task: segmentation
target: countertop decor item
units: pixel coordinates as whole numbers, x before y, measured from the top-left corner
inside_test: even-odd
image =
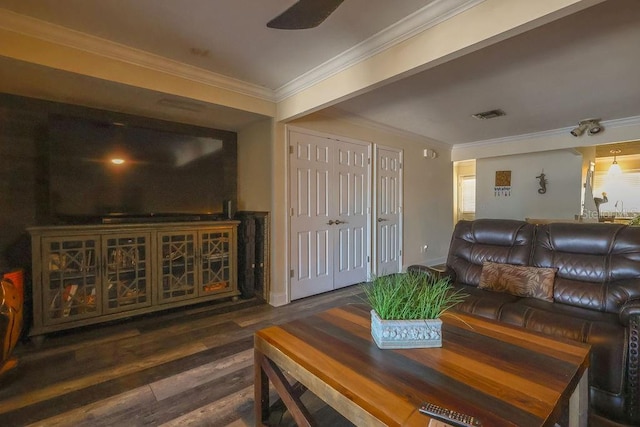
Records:
[[[372,308],[371,313],[371,330],[372,336],[378,347],[384,349],[442,347],[441,321],[440,317],[446,310],[464,300],[465,295],[452,289],[448,278],[437,278],[425,274],[410,272],[377,277],[370,283],[364,285],[364,292]]]

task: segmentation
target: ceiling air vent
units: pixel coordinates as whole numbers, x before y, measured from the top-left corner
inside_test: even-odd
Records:
[[[496,110],[492,110],[474,114],[471,116],[477,119],[483,120],[490,119],[506,115],[505,111],[498,109],[494,109]]]

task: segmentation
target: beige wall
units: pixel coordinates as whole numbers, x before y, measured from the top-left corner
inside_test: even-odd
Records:
[[[266,119],[246,127],[238,132],[238,178],[237,182],[238,200],[238,210],[259,211],[271,211],[272,185],[271,181],[272,171],[272,139],[273,119]]]
[[[451,213],[453,176],[450,154],[446,147],[417,136],[395,134],[389,131],[355,123],[346,119],[320,114],[314,114],[295,121],[289,125],[299,128],[401,149],[404,151],[404,219],[403,268],[414,263],[433,264],[443,262],[448,250],[453,224]],[[272,276],[272,291],[270,302],[274,305],[280,305],[288,302],[288,237],[287,194],[288,159],[285,129],[277,124],[275,133],[273,167],[274,179],[272,251],[272,264],[274,268]],[[423,156],[423,151],[426,147],[434,149],[439,153],[437,159],[428,159]],[[425,254],[420,250],[425,243],[430,246]]]
[[[476,218],[499,218],[520,219],[531,218],[572,219],[581,213],[582,183],[582,155],[574,150],[559,150],[540,153],[522,154],[476,160]],[[511,171],[511,196],[496,196],[494,192],[496,171]],[[548,181],[546,193],[541,194],[537,191],[540,187],[538,178],[543,169]]]
[[[275,123],[273,129],[274,138],[272,148],[272,192],[271,209],[272,213],[271,222],[271,290],[269,300],[270,304],[278,306],[289,302],[288,285],[289,276],[287,273],[289,269],[288,253],[289,249],[288,240],[288,193],[287,176],[288,154],[285,125],[281,123]]]

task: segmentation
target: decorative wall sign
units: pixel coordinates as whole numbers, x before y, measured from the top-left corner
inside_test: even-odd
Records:
[[[494,192],[494,196],[498,197],[499,196],[503,196],[507,197],[511,195],[511,171],[496,171]]]

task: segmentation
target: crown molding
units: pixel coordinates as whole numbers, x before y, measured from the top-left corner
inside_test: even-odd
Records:
[[[566,136],[575,126],[561,128],[545,131],[498,138],[478,141],[466,143],[454,144],[451,151],[463,150],[469,148],[474,148],[483,147],[506,144],[526,140],[531,140],[551,137]],[[600,121],[605,130],[623,127],[640,125],[640,116],[634,116],[632,117]]]
[[[485,0],[436,0],[419,10],[369,38],[294,79],[282,86],[275,91],[276,101],[279,102],[328,78],[344,70],[408,39],[475,6]]]
[[[53,43],[77,49],[101,56],[158,71],[196,82],[232,91],[272,102],[278,102],[340,72],[357,63],[367,59],[428,29],[484,1],[485,0],[434,0],[420,10],[362,42],[298,77],[274,91],[268,88],[216,73],[114,42],[0,8],[0,28]]]
[[[13,12],[6,9],[0,8],[0,28],[20,34],[91,53],[97,55],[158,71],[196,82],[269,101],[275,102],[274,90],[209,71],[101,38]]]

